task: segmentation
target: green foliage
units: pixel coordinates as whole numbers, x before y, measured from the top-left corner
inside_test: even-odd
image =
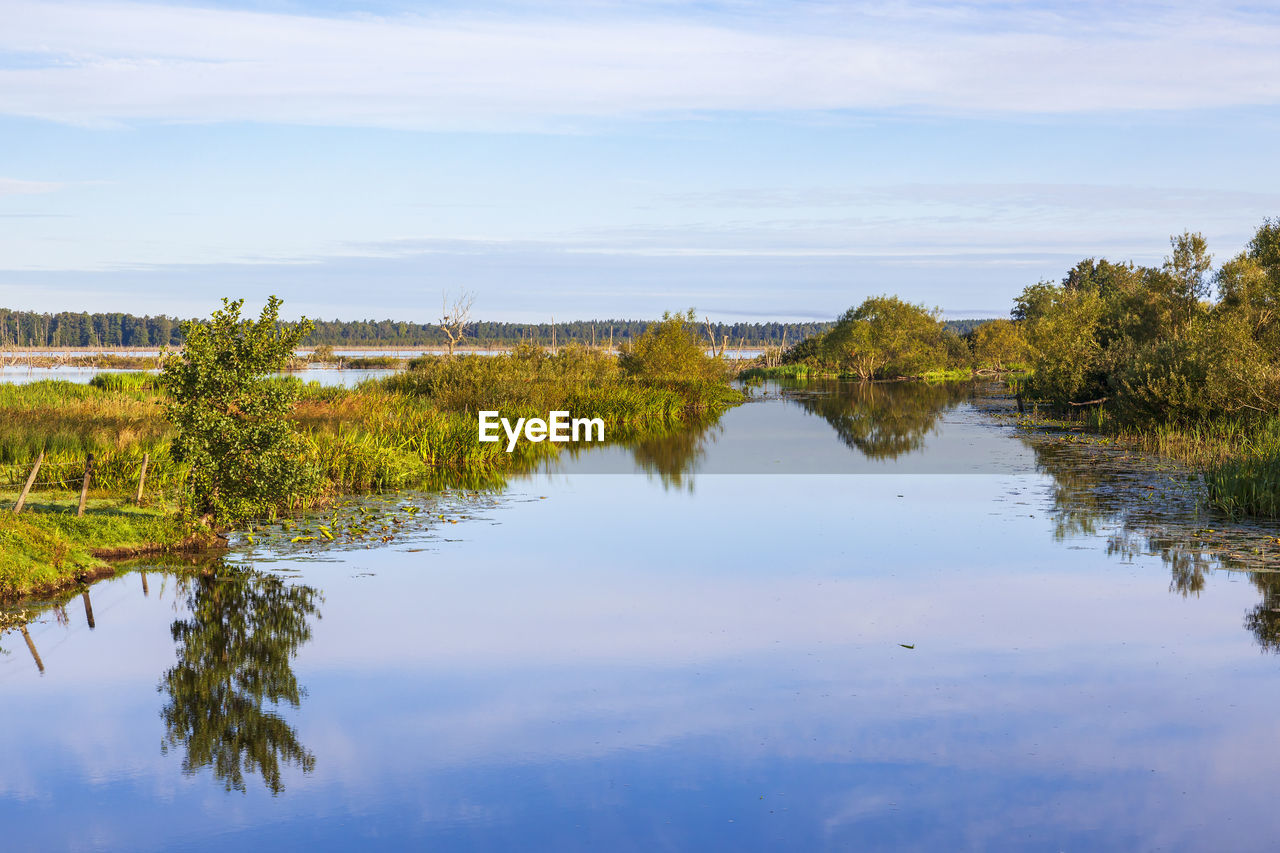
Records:
[[[782,352],[781,361],[783,365],[800,364],[812,366],[816,366],[821,362],[823,335],[814,335],[797,342]]]
[[[1023,362],[1028,352],[1028,346],[1020,324],[1007,320],[1000,319],[988,322],[974,328],[970,335],[973,362],[976,367],[990,370],[1003,371],[1010,365]]]
[[[310,328],[309,320],[283,327],[277,318],[281,301],[272,295],[257,321],[240,318],[243,300],[223,300],[224,308],[214,312],[210,323],[184,323],[186,343],[181,356],[166,361],[161,380],[171,399],[166,413],[176,429],[170,452],[175,460],[189,469],[185,506],[196,516],[211,516],[215,523],[227,523],[263,515],[313,494],[318,484],[314,470],[306,463],[302,445],[289,418],[297,393],[295,384],[271,380],[270,375],[280,369]]]
[[[628,376],[644,380],[683,381],[695,380],[720,381],[727,375],[727,368],[722,357],[707,356],[706,344],[700,336],[694,311],[690,309],[685,315],[664,313],[662,320],[650,326],[637,340],[621,347],[618,364]]]
[[[1071,289],[1040,284],[1035,286],[1031,294],[1024,294],[1035,307],[1025,313],[1024,327],[1033,358],[1034,374],[1028,382],[1030,395],[1061,403],[1095,398],[1104,388],[1100,361],[1102,350],[1097,338],[1097,330],[1102,310],[1102,298],[1092,289]]]
[[[1112,388],[1112,410],[1122,421],[1137,423],[1168,422],[1188,423],[1251,412],[1274,412],[1280,407],[1280,390],[1275,369],[1244,318],[1224,313],[1194,319],[1183,333],[1134,350],[1130,356],[1117,364],[1109,380]]]
[[[823,339],[821,353],[825,361],[864,380],[913,376],[948,366],[948,354],[938,313],[891,296],[869,298],[840,317],[835,326]]]

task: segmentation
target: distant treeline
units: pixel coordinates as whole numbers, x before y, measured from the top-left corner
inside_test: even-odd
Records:
[[[165,316],[140,316],[124,313],[41,313],[0,309],[0,347],[141,347],[180,346],[183,341],[181,319]],[[544,323],[475,322],[468,324],[465,344],[476,346],[507,346],[525,342],[547,345],[576,342],[601,345],[626,343],[642,335],[652,321],[634,320],[597,320]],[[332,321],[316,320],[313,332],[303,342],[305,346],[328,345],[339,347],[446,347],[447,338],[438,325],[387,320]],[[828,322],[794,323],[712,323],[711,328],[718,344],[727,338],[729,346],[761,347],[786,345],[826,331],[833,325]]]

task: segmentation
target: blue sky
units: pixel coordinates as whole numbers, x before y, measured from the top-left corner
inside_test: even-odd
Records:
[[[995,316],[1028,283],[1057,276],[1083,256],[1158,263],[1175,231],[1202,230],[1220,261],[1236,253],[1265,216],[1280,216],[1280,14],[1258,4],[687,2],[670,1],[461,4],[0,2],[0,305],[25,309],[207,314],[224,294],[259,302],[277,292],[291,315],[431,320],[445,291],[473,290],[476,314],[492,320],[645,316],[692,306],[719,319],[826,319],[869,295],[892,292],[958,316]]]

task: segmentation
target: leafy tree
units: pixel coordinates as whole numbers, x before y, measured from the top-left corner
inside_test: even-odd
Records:
[[[304,460],[303,448],[288,417],[295,401],[296,385],[275,380],[270,375],[280,370],[311,326],[305,319],[291,326],[282,326],[277,318],[281,300],[272,295],[257,321],[240,318],[243,300],[226,300],[208,323],[186,322],[183,327],[186,343],[180,356],[166,360],[160,379],[172,399],[166,411],[177,432],[171,448],[175,460],[190,467],[185,502],[190,512],[215,524],[259,516],[312,491],[318,479]]]
[[[946,365],[948,353],[942,338],[942,326],[938,318],[938,313],[892,296],[870,297],[860,305],[845,312],[823,340],[822,353],[825,360],[866,380],[916,375]]]
[[[1178,325],[1188,323],[1196,313],[1201,301],[1208,298],[1210,291],[1210,280],[1207,275],[1212,263],[1212,257],[1207,250],[1207,244],[1202,234],[1185,232],[1170,238],[1172,254],[1164,259],[1163,271],[1171,282],[1170,295]]]
[[[1097,293],[1088,289],[1069,290],[1064,286],[1041,284],[1030,286],[1019,301],[1027,307],[1024,311],[1026,337],[1031,350],[1034,370],[1028,388],[1031,394],[1059,404],[1090,399],[1105,391],[1105,375],[1101,371],[1102,350],[1097,339],[1097,330],[1104,303]]]
[[[1000,319],[976,327],[971,334],[971,343],[974,363],[977,367],[1003,371],[1009,364],[1021,362],[1026,358],[1028,346],[1020,326],[1012,321]]]
[[[782,364],[792,364],[801,363],[814,365],[818,363],[821,357],[822,342],[824,335],[816,334],[803,339],[790,346],[782,353],[781,360]]]

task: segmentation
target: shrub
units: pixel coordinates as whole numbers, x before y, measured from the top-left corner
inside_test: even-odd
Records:
[[[224,305],[207,323],[189,322],[182,324],[186,342],[180,357],[167,360],[160,380],[172,398],[166,412],[176,431],[171,450],[175,460],[189,466],[188,486],[184,499],[187,510],[218,525],[263,515],[315,491],[317,475],[304,461],[304,449],[288,419],[301,384],[272,378],[312,326],[305,320],[286,328],[278,322],[279,299],[272,295],[257,321],[239,319],[243,301],[222,300]]]

